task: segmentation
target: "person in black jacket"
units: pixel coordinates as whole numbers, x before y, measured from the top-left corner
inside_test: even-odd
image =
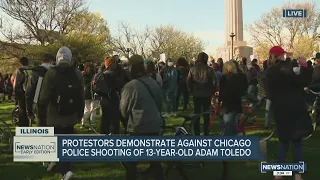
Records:
[[[267,71],[267,77],[266,81],[267,86],[266,90],[269,94],[272,105],[273,114],[276,125],[276,129],[280,144],[277,159],[279,163],[284,163],[286,158],[290,143],[292,143],[294,151],[293,158],[295,162],[303,161],[302,154],[302,138],[311,134],[312,132],[312,122],[305,103],[305,94],[303,88],[306,83],[303,73],[298,73],[294,71],[294,68],[291,63],[284,62],[284,55],[286,52],[280,46],[272,47],[269,52],[270,56],[269,61],[270,65]],[[300,180],[302,179],[300,174],[295,174],[295,180]],[[283,179],[283,177],[277,177],[276,175],[275,179]]]
[[[242,113],[242,103],[241,99],[244,94],[245,84],[245,80],[242,75],[238,73],[237,68],[234,62],[230,61],[229,61],[224,64],[224,65],[222,77],[221,76],[220,82],[219,101],[221,101],[223,106],[222,107],[224,110],[224,114],[223,118],[224,124],[224,135],[229,136],[233,136],[237,135],[237,125],[236,116],[241,113]]]
[[[187,87],[187,79],[190,68],[188,62],[185,58],[179,58],[177,61],[176,66],[178,74],[178,84],[177,95],[176,100],[177,98],[176,107],[177,109],[179,107],[181,94],[183,95],[183,111],[187,111],[187,107],[189,103],[189,91]],[[175,110],[177,111],[179,109]]]
[[[45,126],[46,124],[46,109],[38,104],[38,100],[40,93],[37,89],[41,90],[42,80],[48,70],[48,69],[52,67],[52,63],[55,59],[54,56],[53,56],[49,54],[45,54],[42,58],[42,63],[41,65],[34,68],[33,68],[31,76],[27,86],[25,95],[26,97],[27,114],[29,118],[29,119],[33,120],[35,118],[34,113],[34,102],[36,105],[38,122],[38,126]],[[41,81],[39,81],[39,78],[41,78]]]
[[[304,88],[307,92],[309,89],[313,91],[320,92],[320,53],[319,51],[316,55],[315,60],[316,65],[313,67],[312,72],[312,79],[310,85]],[[320,126],[320,109],[318,109],[316,115],[316,125],[315,129],[318,130]],[[320,102],[317,102],[318,106],[320,105]],[[310,66],[309,69],[311,69]]]
[[[222,107],[224,111],[223,120],[223,135],[228,136],[235,136],[238,134],[237,123],[237,116],[242,113],[242,104],[241,99],[246,93],[248,85],[246,75],[244,74],[237,61],[232,60],[225,63],[223,67],[223,71],[219,86],[220,87],[219,96],[219,101],[222,102]],[[228,163],[224,160],[223,165],[222,179],[227,180],[229,173]]]
[[[214,94],[218,83],[218,78],[212,68],[207,65],[208,57],[207,53],[201,52],[198,56],[196,64],[190,69],[187,79],[187,85],[193,97],[194,109],[194,113],[197,114],[208,111],[211,103],[211,98]],[[208,130],[209,122],[209,114],[203,114],[204,124],[204,136],[209,135],[209,128]],[[197,119],[195,126],[195,134],[200,136],[200,118]]]
[[[24,57],[23,56],[20,60],[20,65],[22,66],[18,68],[15,72],[14,80],[13,84],[14,94],[16,101],[17,106],[18,104],[19,110],[19,124],[18,122],[19,127],[28,127],[30,124],[27,114],[26,105],[26,98],[25,94],[26,90],[25,84],[26,80],[26,76],[24,72],[24,69],[28,69],[29,68],[28,66],[29,62],[28,58]]]
[[[256,67],[258,66],[253,60],[253,63],[247,65],[247,71],[248,87],[247,94],[248,99],[250,102],[250,106],[254,109],[256,109],[257,103],[259,102],[258,97],[258,73],[260,70],[261,69]]]
[[[108,134],[110,133],[115,134],[119,134],[120,130],[120,112],[119,108],[120,102],[120,94],[125,82],[125,76],[124,71],[120,68],[118,63],[117,62],[117,57],[106,57],[105,60],[105,69],[106,69],[103,73],[104,79],[107,85],[110,90],[107,94],[98,94],[101,98],[102,116],[100,128],[100,133],[103,134]]]

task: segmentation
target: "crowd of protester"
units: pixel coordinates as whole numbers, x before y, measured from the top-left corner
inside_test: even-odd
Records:
[[[302,57],[295,59],[285,58],[286,51],[277,45],[269,50],[270,59],[263,61],[261,68],[258,59],[248,61],[245,57],[238,61],[232,59],[224,62],[220,57],[216,62],[213,58],[209,63],[209,57],[206,53],[201,52],[194,63],[190,63],[187,59],[182,57],[176,60],[169,58],[164,62],[157,62],[151,59],[145,59],[139,55],[134,55],[129,58],[127,64],[121,64],[118,56],[105,57],[101,66],[97,67],[91,62],[74,66],[70,49],[66,47],[60,48],[56,57],[48,55],[43,56],[41,66],[33,68],[30,76],[27,81],[24,70],[28,69],[29,60],[24,57],[20,59],[21,66],[14,75],[0,76],[0,93],[7,95],[10,101],[13,91],[19,108],[19,126],[30,126],[29,121],[37,117],[39,126],[54,126],[56,134],[74,134],[74,125],[81,122],[81,128],[86,128],[86,123],[88,119],[93,123],[96,119],[96,112],[92,112],[100,102],[102,113],[100,134],[120,134],[120,122],[125,128],[126,133],[133,135],[140,135],[147,136],[158,135],[160,131],[161,118],[177,116],[178,108],[182,104],[182,111],[194,110],[196,114],[209,110],[213,99],[216,98],[223,103],[223,131],[225,136],[237,136],[237,119],[242,112],[242,99],[246,97],[253,109],[259,108],[265,101],[265,128],[269,128],[271,119],[275,120],[279,144],[278,162],[284,162],[290,143],[294,146],[294,162],[302,161],[302,149],[301,138],[313,132],[312,124],[306,103],[312,102],[313,98],[306,93],[309,89],[320,92],[320,66],[316,65]],[[46,165],[48,170],[55,169],[66,180],[73,176],[70,163],[50,163]],[[127,179],[134,180],[136,176],[137,166],[136,162],[125,163]],[[163,172],[160,162],[152,162],[152,169],[156,179],[163,179]],[[209,114],[203,116],[204,124],[204,135],[209,135]],[[195,131],[195,135],[200,135],[200,120],[198,120]],[[228,177],[227,163],[224,163],[224,180]],[[320,62],[320,52],[315,57],[315,63]],[[194,109],[190,109],[190,97],[193,98]],[[294,179],[298,180],[302,179],[300,174],[296,174]],[[37,112],[35,116],[34,104],[36,104]],[[167,106],[163,112],[163,103]],[[275,177],[275,179],[282,179],[282,177]]]

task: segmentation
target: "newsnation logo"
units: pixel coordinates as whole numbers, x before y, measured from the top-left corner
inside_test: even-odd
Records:
[[[273,175],[276,176],[292,176],[293,172],[296,172],[301,174],[306,172],[306,165],[304,162],[294,163],[273,163],[261,162],[260,167],[261,174],[262,173],[273,172]]]
[[[14,162],[33,162],[54,161],[58,161],[57,154],[57,137],[54,136],[54,127],[43,127],[45,128],[37,127],[16,127],[16,134],[14,138],[14,151],[13,149],[14,157]]]

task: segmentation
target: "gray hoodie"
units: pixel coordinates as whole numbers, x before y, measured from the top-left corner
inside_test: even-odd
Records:
[[[80,120],[83,116],[84,109],[84,86],[83,77],[81,73],[78,69],[75,70],[79,79],[80,82],[81,80],[81,86],[80,91],[82,91],[81,94],[83,94],[80,98],[79,103],[80,101],[78,112],[74,114],[66,116],[62,116],[57,113],[56,107],[51,104],[50,101],[51,100],[55,84],[58,83],[56,77],[57,71],[51,68],[47,72],[43,80],[42,89],[40,93],[39,102],[39,104],[43,105],[47,107],[47,125],[50,126],[67,126],[74,125],[80,121]],[[56,57],[56,62],[58,67],[70,67],[72,62],[72,54],[69,48],[65,47],[63,47],[59,49],[59,50]]]

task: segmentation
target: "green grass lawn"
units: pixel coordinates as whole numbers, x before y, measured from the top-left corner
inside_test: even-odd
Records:
[[[43,163],[14,163],[11,154],[0,154],[0,180],[57,180],[61,179],[60,176],[46,171],[42,164]],[[74,179],[91,180],[123,180],[125,172],[120,163],[97,163],[90,162],[86,163],[74,163],[73,165],[75,177]],[[320,135],[318,131],[308,140],[304,142],[304,157],[308,168],[307,173],[303,175],[305,180],[314,180],[319,179],[320,173],[318,165],[318,161],[320,161]],[[244,161],[240,162],[230,162],[230,180],[269,180],[273,178],[271,173],[263,174],[259,173],[259,162],[251,161]],[[190,180],[214,180],[220,178],[221,170],[221,162],[217,161],[205,162],[204,168],[192,167],[186,167],[185,170]],[[0,118],[6,120],[11,126],[11,112],[13,105],[11,104],[2,103],[0,106]],[[276,138],[268,142],[268,150],[267,161],[271,162],[275,159],[277,143]],[[169,175],[169,180],[177,180],[181,179],[177,171],[173,170]],[[182,122],[182,119],[176,118],[169,118],[167,124],[178,124]],[[77,126],[78,133],[89,133],[89,131],[82,132]],[[288,155],[288,162],[292,157],[291,151]],[[262,119],[262,113],[258,113],[261,119]]]

